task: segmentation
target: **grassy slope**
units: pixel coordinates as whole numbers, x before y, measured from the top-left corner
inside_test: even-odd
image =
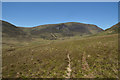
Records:
[[[76,40],[73,37],[72,39],[60,40],[52,41],[54,40],[36,40],[32,42],[26,42],[22,43],[16,42],[17,43],[12,42],[8,44],[9,43],[4,43],[3,46],[3,77],[26,77],[31,78],[29,77],[48,78],[61,78],[66,76],[67,67],[68,63],[67,54],[69,54],[71,59],[71,68],[72,70],[71,77],[78,78],[88,78],[92,77],[92,78],[96,77],[105,78],[116,78],[117,76],[117,72],[118,66],[117,61],[118,63],[118,39],[117,34],[112,35],[96,36],[92,37],[80,38]]]

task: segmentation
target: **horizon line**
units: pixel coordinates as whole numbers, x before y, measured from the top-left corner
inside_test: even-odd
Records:
[[[78,21],[75,22],[66,21],[68,22],[62,22],[58,23],[60,22],[56,23],[52,23],[48,24],[50,23],[46,24],[43,24],[35,26],[27,27],[29,26],[16,26],[17,25],[13,23],[5,20],[1,20],[0,18],[0,21],[3,21],[9,23],[17,27],[24,28],[33,28],[46,25],[54,25],[58,24],[71,23],[79,23],[89,25],[94,25],[98,27],[98,26],[94,24],[84,23],[85,22],[80,23],[82,22],[76,22]],[[119,23],[119,21],[113,25],[111,27],[117,24],[118,23]],[[100,27],[98,28],[100,28],[104,30],[107,30]],[[109,28],[110,28],[110,27],[109,26]],[[107,29],[108,29],[108,28],[107,27]]]

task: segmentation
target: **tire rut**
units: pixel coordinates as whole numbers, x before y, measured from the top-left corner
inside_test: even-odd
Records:
[[[71,61],[70,56],[71,55],[67,54],[68,61],[68,65],[66,73],[66,77],[64,78],[71,78],[71,70],[72,72],[71,65]]]

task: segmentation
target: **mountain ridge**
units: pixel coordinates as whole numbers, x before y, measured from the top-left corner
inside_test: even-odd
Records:
[[[95,25],[91,24],[88,24],[76,22],[70,22],[55,24],[49,24],[41,25],[33,27],[19,27],[12,24],[8,22],[4,21],[2,21],[3,33],[4,34],[6,34],[2,36],[5,37],[5,35],[9,35],[8,36],[10,35],[12,37],[17,37],[22,36],[20,37],[24,37],[28,36],[26,37],[38,38],[51,39],[55,39],[60,37],[64,37],[77,36],[75,35],[82,36],[87,35],[94,34],[104,31],[104,30]]]

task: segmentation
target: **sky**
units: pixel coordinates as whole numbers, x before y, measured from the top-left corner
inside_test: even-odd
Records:
[[[69,22],[77,22],[89,24],[93,24],[98,26],[99,27],[103,29],[106,29],[114,25],[118,22],[118,3],[116,2],[3,2],[2,5],[2,20],[9,22],[17,26],[22,27],[33,27],[46,24],[53,24]]]

